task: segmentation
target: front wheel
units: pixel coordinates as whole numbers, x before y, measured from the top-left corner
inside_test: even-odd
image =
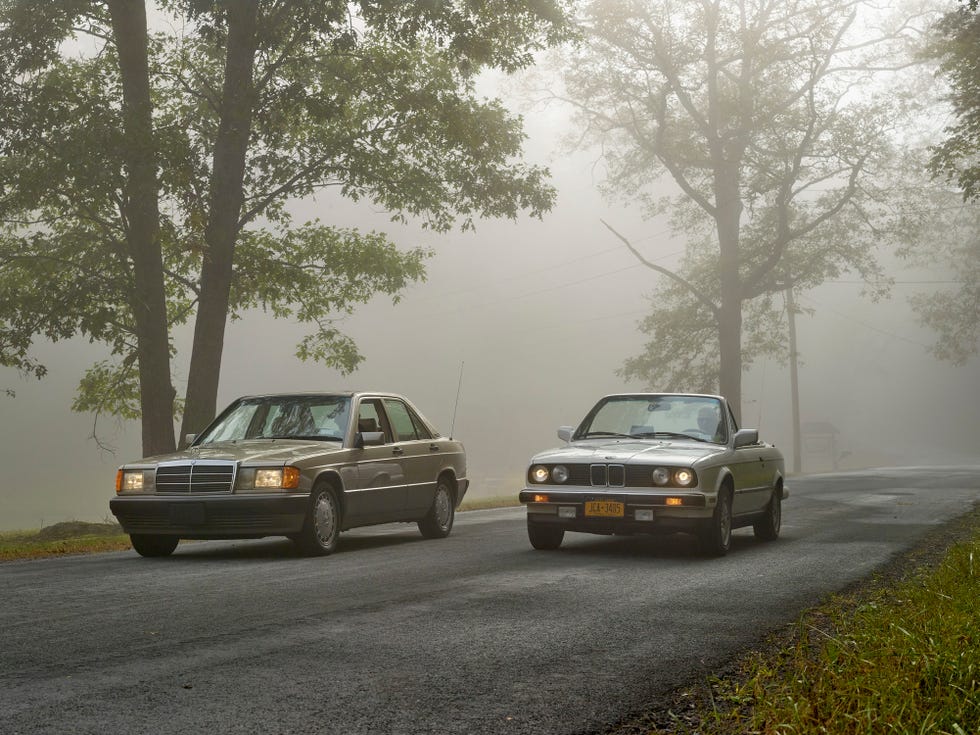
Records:
[[[179,540],[177,536],[160,535],[130,534],[131,545],[138,554],[144,557],[162,557],[169,556],[177,547]]]
[[[714,513],[708,525],[701,534],[701,545],[704,552],[712,556],[720,557],[727,554],[731,545],[732,523],[732,503],[731,494],[727,489],[723,489],[718,496]]]
[[[317,485],[312,492],[310,509],[301,532],[292,538],[302,552],[313,557],[332,554],[337,547],[340,527],[340,516],[338,503],[333,488],[328,485]]]
[[[432,504],[425,517],[417,523],[423,537],[430,539],[445,538],[450,534],[454,521],[454,502],[452,490],[447,479],[441,477],[437,483],[436,489]]]
[[[565,532],[563,528],[556,526],[541,524],[527,520],[527,531],[530,543],[534,549],[541,550],[554,550],[559,548],[563,540]]]
[[[758,539],[764,541],[772,541],[779,537],[781,522],[781,487],[775,487],[770,502],[766,509],[766,513],[763,519],[753,524],[754,535]]]

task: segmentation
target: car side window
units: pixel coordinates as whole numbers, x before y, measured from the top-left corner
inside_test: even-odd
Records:
[[[384,432],[386,442],[392,442],[392,437],[391,431],[387,428],[387,422],[384,417],[384,413],[379,399],[366,399],[361,401],[358,410],[357,431],[362,432]]]
[[[438,434],[434,434],[426,425],[424,421],[410,408],[408,410],[414,424],[416,433],[419,439],[432,439],[438,436]]]
[[[418,432],[414,423],[405,404],[400,401],[389,399],[385,399],[384,404],[393,430],[398,441],[409,441],[419,439]]]
[[[738,426],[730,407],[728,407],[728,419],[729,431],[728,436],[732,438],[738,430]]]

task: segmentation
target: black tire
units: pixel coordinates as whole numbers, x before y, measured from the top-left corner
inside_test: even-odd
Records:
[[[730,549],[732,530],[732,493],[729,487],[725,486],[719,492],[714,513],[709,523],[702,532],[700,540],[702,549],[708,555],[718,557],[726,555]]]
[[[527,520],[527,531],[529,540],[533,548],[539,550],[554,550],[559,548],[563,540],[565,531],[561,527],[537,523]]]
[[[780,533],[781,521],[781,486],[774,487],[771,499],[766,509],[766,514],[763,519],[753,524],[754,535],[758,539],[764,541],[772,541],[777,539]]]
[[[176,548],[179,542],[178,536],[162,535],[130,534],[130,538],[133,549],[140,555],[144,557],[165,557],[171,555]]]
[[[311,494],[310,505],[303,528],[299,534],[291,537],[302,553],[311,556],[322,556],[332,554],[337,547],[341,521],[338,501],[334,489],[328,484],[322,483],[315,486]]]
[[[453,527],[455,510],[454,494],[449,480],[441,476],[437,482],[432,505],[424,518],[418,522],[418,527],[423,537],[429,539],[445,538],[449,535]]]

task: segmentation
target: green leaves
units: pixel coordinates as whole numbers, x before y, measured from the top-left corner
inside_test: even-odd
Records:
[[[296,0],[260,4],[249,106],[252,113],[240,210],[234,234],[230,319],[257,308],[310,325],[311,333],[297,346],[297,354],[349,373],[362,359],[352,339],[338,330],[335,321],[379,293],[396,301],[405,286],[424,279],[425,250],[399,248],[386,236],[316,223],[294,226],[286,202],[329,188],[388,211],[395,222],[414,220],[435,231],[471,228],[480,217],[541,216],[555,202],[545,169],[520,162],[524,136],[520,119],[476,93],[472,77],[482,68],[519,69],[529,65],[535,52],[570,36],[570,3],[563,0],[422,2]],[[141,304],[133,273],[124,153],[122,95],[117,55],[103,4],[80,0],[53,3],[4,1],[0,15],[0,363],[41,377],[45,368],[30,356],[32,341],[40,336],[56,341],[80,334],[107,345],[115,360],[95,364],[82,379],[75,409],[132,418],[139,412],[134,305]],[[142,145],[155,145],[167,315],[171,329],[192,319],[202,294],[201,270],[207,251],[215,144],[227,100],[222,100],[230,4],[203,0],[166,0],[159,5],[176,20],[148,40],[154,131]],[[85,41],[70,59],[61,55],[63,41],[81,35]]]

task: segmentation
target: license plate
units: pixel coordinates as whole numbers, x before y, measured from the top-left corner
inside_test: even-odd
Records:
[[[171,524],[180,525],[200,525],[205,523],[205,508],[203,503],[177,503],[169,505],[169,516]]]
[[[623,517],[625,513],[625,507],[624,503],[613,501],[590,501],[585,503],[585,516],[610,517]]]

